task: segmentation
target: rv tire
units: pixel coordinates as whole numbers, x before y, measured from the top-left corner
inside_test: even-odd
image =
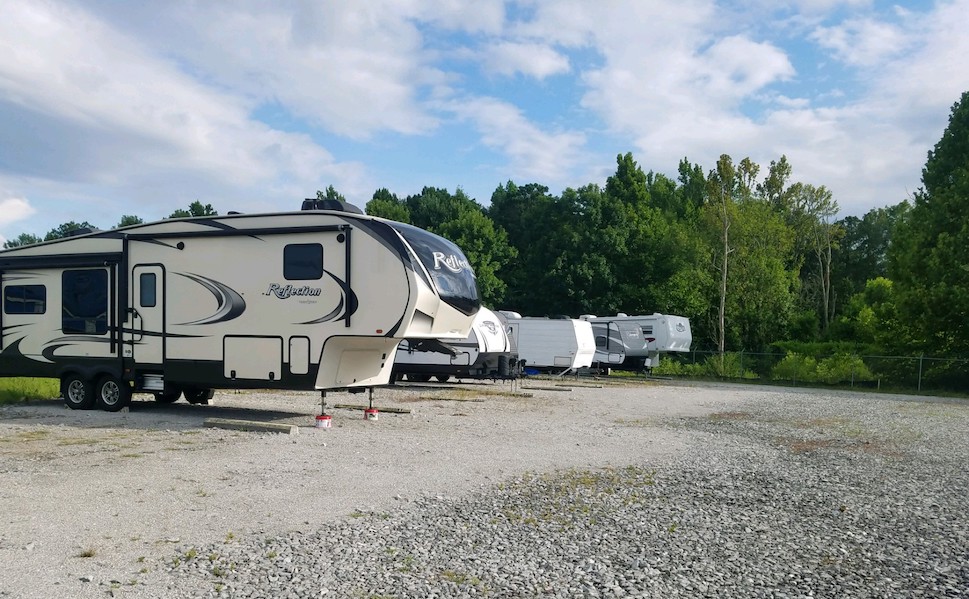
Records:
[[[189,404],[208,405],[214,395],[214,391],[211,389],[184,389],[184,395]]]
[[[154,398],[157,403],[164,404],[170,404],[175,402],[179,399],[182,394],[180,390],[175,390],[176,391],[156,392],[154,394]]]
[[[115,412],[119,411],[129,405],[131,398],[131,388],[126,383],[111,375],[106,375],[100,379],[97,385],[95,394],[97,406],[104,411]]]
[[[450,380],[450,376],[448,375],[436,375],[435,377],[439,382],[444,383],[448,382]]]
[[[95,400],[94,389],[91,381],[78,374],[68,374],[62,380],[62,394],[66,405],[72,409],[90,409],[94,404]]]
[[[407,374],[407,380],[413,382],[428,382],[432,376],[426,374]]]

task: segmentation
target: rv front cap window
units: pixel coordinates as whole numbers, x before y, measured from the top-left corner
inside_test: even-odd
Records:
[[[286,280],[317,280],[323,277],[323,245],[316,243],[307,244],[289,244],[284,247],[284,256],[283,275]]]
[[[3,300],[4,312],[7,314],[44,314],[46,311],[46,287],[42,285],[10,285],[5,288]]]
[[[443,300],[465,314],[473,314],[479,309],[480,305],[475,275],[469,262],[459,247],[451,241],[414,226],[398,223],[392,224],[413,250],[430,275],[439,294]]]

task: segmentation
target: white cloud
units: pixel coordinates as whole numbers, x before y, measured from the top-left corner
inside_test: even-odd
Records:
[[[910,41],[901,28],[895,25],[868,18],[849,20],[832,27],[818,27],[810,37],[822,47],[831,51],[841,61],[855,67],[871,67],[881,64],[887,59],[904,53],[908,48]]]
[[[585,138],[583,134],[571,131],[546,132],[527,120],[518,107],[494,98],[479,97],[453,103],[450,107],[459,117],[473,122],[480,133],[482,143],[488,147],[499,151],[508,157],[507,171],[514,177],[529,181],[546,182],[572,181],[580,161]]]
[[[164,216],[209,192],[223,196],[228,188],[235,192],[223,202],[239,205],[263,205],[299,187],[294,203],[325,182],[345,185],[349,192],[364,189],[361,165],[340,162],[304,134],[278,131],[250,119],[251,99],[198,83],[167,58],[153,53],[136,38],[120,32],[87,13],[55,4],[25,3],[8,5],[0,25],[0,116],[5,124],[0,139],[20,150],[9,158],[7,167],[32,178],[68,181],[76,198],[61,220],[85,220],[99,197],[115,195],[135,204],[147,218]],[[81,191],[85,186],[108,185],[110,190]]]
[[[520,73],[540,80],[553,75],[568,73],[570,69],[568,58],[547,45],[536,43],[510,42],[491,43],[483,49],[482,56],[482,62],[486,72],[506,76],[510,76]]]
[[[36,211],[25,198],[19,197],[6,197],[0,200],[0,227],[7,227],[11,224],[25,219],[33,215]]]

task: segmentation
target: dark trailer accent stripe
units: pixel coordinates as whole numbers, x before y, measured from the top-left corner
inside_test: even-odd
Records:
[[[102,253],[80,253],[41,255],[13,257],[0,257],[0,271],[17,268],[48,268],[52,267],[59,268],[103,266],[108,266],[120,263],[122,259],[122,252],[104,252]]]
[[[325,232],[340,232],[350,228],[348,224],[333,225],[274,227],[231,229],[216,228],[211,230],[193,231],[173,231],[153,233],[130,233],[126,236],[131,240],[146,241],[157,239],[242,236],[254,237],[283,234]]]

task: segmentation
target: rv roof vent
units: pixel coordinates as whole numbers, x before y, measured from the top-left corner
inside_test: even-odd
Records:
[[[520,319],[522,318],[521,314],[513,311],[500,310],[499,313],[503,315],[507,318],[516,319]]]
[[[615,316],[620,317],[627,317],[628,315],[626,313],[620,312]]]
[[[582,314],[584,315],[580,315],[579,319],[584,320],[588,320],[592,319],[597,318],[594,314]]]
[[[363,211],[358,207],[342,200],[326,199],[315,199],[311,198],[303,200],[301,210],[325,210],[345,212],[357,214],[363,214]]]

